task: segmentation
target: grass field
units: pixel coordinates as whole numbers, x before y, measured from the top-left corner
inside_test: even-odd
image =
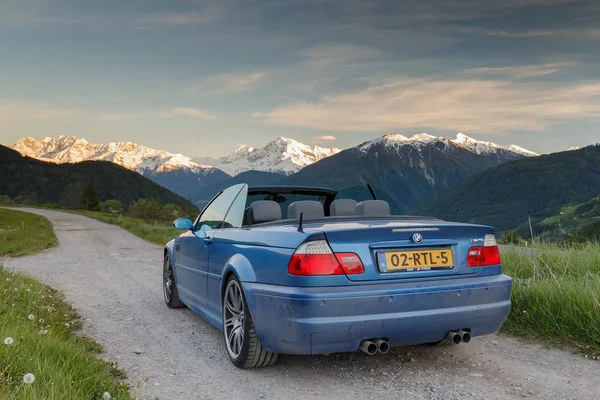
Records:
[[[506,332],[522,336],[542,339],[550,343],[575,345],[594,358],[600,355],[600,244],[586,244],[566,249],[551,245],[543,245],[531,250],[510,250],[502,253],[504,272],[514,278],[512,297],[512,310],[502,329]]]
[[[77,399],[85,400],[102,399],[106,391],[112,399],[130,399],[129,387],[119,383],[119,378],[123,378],[123,372],[111,364],[96,357],[100,350],[100,345],[76,333],[83,324],[75,310],[64,301],[62,296],[52,289],[30,278],[9,272],[0,266],[0,290],[2,294],[0,302],[0,398],[5,400],[38,399],[50,400]],[[33,374],[34,380],[31,384],[24,383],[24,377],[28,374]]]
[[[52,227],[48,220],[44,217],[24,212],[4,209],[0,209],[0,256],[20,256],[30,254],[55,246],[57,243],[57,239],[53,232]]]
[[[150,224],[142,220],[126,216],[108,214],[100,212],[76,210],[77,211],[67,211],[86,216],[100,221],[118,226],[126,230],[143,239],[156,244],[163,245],[183,232],[176,229],[169,225]]]
[[[99,345],[77,333],[82,324],[75,310],[64,301],[62,296],[52,289],[30,278],[7,271],[0,264],[0,400],[37,399],[52,400],[75,399],[87,400],[109,398],[103,394],[108,393],[112,399],[130,399],[129,387],[119,383],[118,378],[123,378],[123,372],[95,356],[101,350]],[[54,246],[57,240],[47,219],[43,217],[19,211],[0,209],[0,241],[0,255],[19,256],[33,253]],[[33,375],[33,382],[29,384],[24,382],[29,373]]]

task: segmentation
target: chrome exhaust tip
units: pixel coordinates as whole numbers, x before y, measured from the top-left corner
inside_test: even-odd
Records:
[[[460,343],[461,343],[462,339],[461,335],[458,332],[454,331],[450,331],[445,335],[445,339],[450,343],[457,345]],[[470,341],[470,336],[469,339]]]
[[[389,342],[385,341],[387,340],[380,339],[379,339],[374,340],[375,345],[376,343],[377,349],[380,353],[385,354],[389,352],[390,348]]]
[[[461,337],[461,341],[465,343],[469,343],[471,340],[471,336],[470,332],[463,330],[461,330],[457,333],[459,333]]]
[[[369,355],[373,355],[378,351],[378,347],[377,344],[370,340],[364,340],[360,343],[359,350],[360,350]]]

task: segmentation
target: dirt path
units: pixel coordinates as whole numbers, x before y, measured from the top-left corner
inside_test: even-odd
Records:
[[[30,257],[8,260],[4,266],[29,273],[63,292],[84,318],[86,332],[98,340],[106,349],[106,357],[119,363],[128,373],[131,384],[147,376],[151,377],[144,392],[150,399],[159,396],[161,400],[180,399],[387,399],[508,399],[517,398],[556,399],[600,399],[600,363],[563,351],[546,349],[537,344],[529,344],[503,335],[475,338],[470,344],[451,347],[415,347],[394,349],[387,355],[370,357],[360,354],[301,357],[283,356],[275,367],[261,370],[241,371],[232,366],[228,360],[220,332],[187,309],[171,310],[164,305],[161,286],[162,272],[162,249],[119,228],[77,215],[33,209],[28,211],[48,217],[53,224],[60,243],[58,248]]]

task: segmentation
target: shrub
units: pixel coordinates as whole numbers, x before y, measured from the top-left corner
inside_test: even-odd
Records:
[[[135,218],[142,219],[147,222],[155,222],[160,220],[161,216],[162,206],[159,199],[140,199],[133,203],[131,205],[128,210],[129,215]]]
[[[174,204],[165,204],[162,208],[161,217],[161,221],[164,222],[171,222],[178,218],[182,217],[184,214],[183,210],[178,206]]]
[[[102,212],[106,213],[110,213],[121,214],[123,211],[123,205],[119,200],[111,199],[112,200],[107,200],[101,204],[100,208]]]
[[[5,195],[0,195],[0,205],[14,205],[14,203],[12,199],[9,196]]]
[[[520,235],[516,232],[512,231],[505,231],[502,236],[501,240],[503,244],[522,244],[524,241]]]

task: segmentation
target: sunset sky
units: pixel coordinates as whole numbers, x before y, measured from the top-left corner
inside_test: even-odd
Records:
[[[391,132],[407,135],[424,132],[450,137],[462,132],[476,138],[504,144],[514,143],[540,153],[600,142],[600,1],[508,0],[496,2],[476,0],[365,1],[353,0],[223,0],[215,1],[193,0],[0,0],[0,143],[11,145],[23,136],[43,137],[67,134],[98,142],[127,140],[190,156],[220,156],[230,153],[240,142],[258,147],[281,135],[311,144],[346,148]]]

